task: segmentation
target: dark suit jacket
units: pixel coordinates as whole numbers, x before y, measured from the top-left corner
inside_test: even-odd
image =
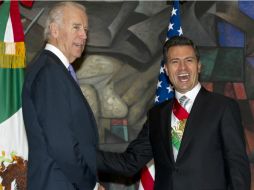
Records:
[[[96,125],[92,112],[78,85],[68,72],[66,68],[60,60],[50,51],[44,50],[34,63],[29,64],[25,78],[22,95],[24,121],[28,139],[29,147],[28,172],[28,190],[71,190],[75,189],[84,190],[91,190],[95,186],[96,180],[96,152],[98,137]]]
[[[127,175],[131,175],[141,169],[153,156],[155,164],[155,190],[250,190],[250,173],[249,164],[245,149],[245,143],[239,108],[235,101],[220,95],[206,91],[202,87],[195,100],[187,122],[177,159],[178,160],[174,161],[171,139],[171,113],[173,102],[172,100],[153,107],[148,113],[148,118],[143,128],[136,139],[130,143],[126,151],[121,154],[106,152],[98,152],[98,169],[103,172],[115,172]]]

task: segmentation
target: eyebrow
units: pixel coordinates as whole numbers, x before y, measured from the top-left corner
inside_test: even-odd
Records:
[[[78,23],[73,23],[72,26],[82,26],[82,24]],[[84,29],[88,29],[88,26],[84,26]]]
[[[193,59],[196,59],[196,57],[194,56],[188,56],[190,57],[186,57],[182,59],[191,59],[189,58]],[[175,58],[169,59],[169,61],[176,60],[181,60],[181,58],[177,58],[179,57]]]
[[[73,23],[72,26],[81,26],[82,24],[77,23]]]

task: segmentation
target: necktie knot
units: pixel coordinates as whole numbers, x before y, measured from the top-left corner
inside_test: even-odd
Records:
[[[190,100],[187,96],[183,95],[183,96],[179,98],[179,103],[180,103],[182,107],[186,108],[186,106]]]
[[[78,83],[78,80],[75,72],[74,69],[71,64],[68,66],[68,70],[75,81]]]

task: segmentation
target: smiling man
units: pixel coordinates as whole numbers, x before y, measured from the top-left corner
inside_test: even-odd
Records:
[[[29,145],[28,174],[28,190],[90,190],[94,189],[97,179],[96,170],[96,151],[98,139],[97,129],[94,117],[90,107],[83,95],[78,83],[75,73],[71,65],[77,58],[81,56],[86,44],[88,27],[88,19],[85,8],[81,4],[70,2],[62,2],[55,5],[49,12],[45,27],[45,35],[46,47],[34,62],[30,64],[27,70],[24,84],[22,98],[24,119]]]
[[[125,152],[118,153],[98,151],[98,169],[103,172],[118,173],[126,175],[131,175],[137,172],[149,161],[154,157],[155,167],[155,177],[154,190],[250,190],[250,170],[248,158],[246,153],[244,135],[239,108],[235,100],[208,91],[202,87],[198,79],[201,68],[200,58],[199,53],[197,48],[191,40],[182,36],[178,36],[172,38],[165,43],[164,50],[165,70],[175,90],[175,99],[167,101],[155,106],[149,110],[147,120],[137,138],[131,142]]]

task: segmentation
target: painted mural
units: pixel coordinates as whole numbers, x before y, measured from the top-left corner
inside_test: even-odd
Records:
[[[75,66],[83,93],[87,98],[96,117],[100,138],[100,147],[105,150],[122,151],[132,139],[136,137],[146,118],[146,112],[153,105],[162,52],[162,48],[165,38],[171,10],[171,1],[80,1],[87,9],[89,17],[89,30],[88,43],[83,57],[76,62]],[[201,81],[207,89],[220,93],[238,100],[241,110],[247,142],[247,149],[252,169],[252,181],[254,181],[254,76],[254,1],[181,1],[181,18],[184,35],[190,37],[200,47],[202,67]],[[35,58],[39,51],[44,47],[43,40],[43,29],[48,10],[56,2],[36,1],[31,9],[21,8],[22,21],[25,29],[25,38],[27,50],[28,63]],[[113,190],[137,190],[138,174],[132,178],[125,178],[121,176],[105,176],[102,173],[101,178],[106,189]],[[254,182],[251,189],[254,190]]]

